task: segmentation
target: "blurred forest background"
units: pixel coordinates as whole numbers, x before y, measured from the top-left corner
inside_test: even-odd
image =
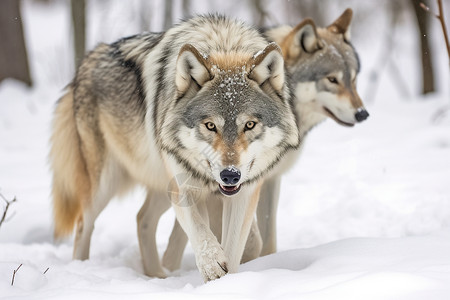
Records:
[[[202,287],[198,291],[192,282],[200,281],[192,249],[187,251],[186,266],[170,280],[142,281],[141,261],[136,233],[136,214],[145,198],[145,189],[139,188],[127,197],[127,201],[112,201],[96,223],[91,260],[85,263],[69,262],[72,250],[71,241],[55,244],[52,236],[51,175],[48,160],[52,116],[56,102],[74,76],[76,68],[84,54],[100,43],[111,43],[121,38],[145,31],[164,31],[188,16],[218,12],[264,28],[287,23],[294,26],[310,16],[320,28],[329,25],[347,8],[352,8],[351,41],[360,57],[361,69],[357,82],[359,94],[370,114],[370,120],[348,130],[330,120],[319,126],[310,135],[300,160],[283,179],[278,214],[278,247],[280,251],[294,250],[255,265],[260,272],[251,271],[226,280],[219,292],[235,293],[237,289],[258,289],[247,298],[259,298],[276,295],[258,287],[276,278],[280,284],[274,286],[280,296],[292,290],[319,299],[313,291],[321,291],[330,298],[330,291],[347,290],[353,298],[358,287],[368,294],[378,290],[385,295],[392,289],[438,288],[444,294],[448,285],[439,275],[430,282],[430,274],[448,275],[448,255],[440,259],[433,256],[448,248],[450,221],[450,66],[441,24],[435,15],[439,13],[437,2],[441,1],[444,9],[443,17],[450,27],[450,0],[122,0],[0,0],[0,276],[0,296],[8,291],[11,297],[48,299],[58,297],[108,299],[120,290],[128,298],[142,297],[139,291],[164,292],[170,290],[192,297],[207,295]],[[159,220],[157,239],[160,254],[165,249],[175,216],[171,210]],[[21,272],[30,286],[25,295],[19,284],[10,288],[11,272],[24,262]],[[414,253],[423,253],[411,260],[404,258],[413,244]],[[387,269],[378,268],[378,256],[386,259]],[[298,273],[294,274],[291,265],[298,254]],[[408,237],[392,244],[387,238]],[[329,274],[330,267],[341,266],[337,273]],[[269,264],[277,267],[276,274],[266,269]],[[337,276],[344,281],[340,286],[333,283]],[[208,286],[216,296],[218,284]],[[299,278],[310,283],[299,288]],[[356,262],[353,268],[347,268],[350,260]],[[41,273],[50,266],[49,276]],[[421,3],[430,8],[428,12],[421,7]],[[417,240],[416,235],[430,235]],[[372,277],[357,276],[362,272]],[[414,294],[414,299],[426,294]]]
[[[400,93],[405,97],[420,93],[424,94],[436,91],[440,87],[434,78],[438,76],[437,66],[450,63],[438,61],[434,56],[436,40],[443,40],[444,36],[439,29],[439,20],[434,16],[439,13],[437,1],[431,0],[390,0],[368,1],[346,0],[234,0],[225,1],[217,0],[212,1],[188,0],[133,0],[127,1],[109,0],[1,0],[0,5],[0,82],[7,78],[14,78],[31,86],[35,80],[30,70],[26,42],[22,21],[21,6],[31,2],[44,8],[59,5],[67,6],[71,21],[68,41],[71,45],[72,53],[64,56],[64,74],[73,74],[75,66],[79,64],[85,52],[100,42],[111,42],[120,37],[144,31],[164,31],[180,20],[196,14],[218,12],[242,19],[249,23],[259,27],[267,27],[283,24],[295,25],[305,18],[310,17],[320,26],[325,26],[333,21],[345,8],[350,7],[354,9],[354,19],[352,23],[352,39],[358,50],[358,43],[371,45],[378,48],[376,57],[371,58],[372,64],[366,90],[366,101],[370,102],[377,88],[380,76],[386,71]],[[401,25],[414,26],[417,40],[415,47],[418,69],[417,80],[420,84],[420,88],[408,84],[411,74],[405,74],[394,58],[394,50],[406,46],[401,44],[397,30]],[[444,18],[449,20],[450,0],[444,0],[442,5],[445,9]],[[94,10],[101,11],[102,20],[93,20],[99,13],[93,14]],[[373,40],[371,32],[378,32],[379,38]],[[46,32],[47,38],[52,32]],[[425,7],[431,8],[427,13]],[[400,53],[407,49],[399,49]]]

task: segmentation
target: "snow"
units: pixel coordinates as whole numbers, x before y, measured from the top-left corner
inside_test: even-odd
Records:
[[[315,128],[308,137],[301,158],[283,179],[278,217],[278,253],[242,265],[238,273],[204,284],[196,267],[194,255],[188,244],[181,270],[171,273],[167,279],[148,278],[143,273],[136,234],[136,215],[145,197],[141,188],[122,199],[114,199],[97,220],[91,246],[91,258],[86,261],[72,261],[72,238],[58,242],[52,240],[51,201],[50,197],[51,177],[47,162],[49,132],[54,104],[72,75],[70,43],[66,39],[69,26],[65,21],[69,18],[67,7],[60,2],[48,7],[37,2],[24,1],[24,20],[35,87],[31,89],[11,79],[0,83],[0,191],[8,200],[17,197],[18,202],[11,205],[7,220],[0,228],[0,299],[125,299],[173,298],[196,299],[224,298],[368,299],[450,299],[450,113],[436,121],[436,113],[449,105],[448,66],[442,42],[435,41],[442,51],[435,55],[443,62],[437,65],[439,93],[425,97],[414,96],[419,86],[417,70],[415,47],[410,28],[405,25],[397,34],[399,47],[393,51],[393,56],[407,81],[408,94],[401,93],[387,70],[383,73],[374,100],[365,105],[370,114],[369,120],[350,129],[339,126],[329,120]],[[378,52],[372,43],[378,36],[368,33],[356,46],[364,66],[357,82],[363,101]],[[164,251],[172,228],[174,215],[171,210],[161,219],[157,237],[159,252]],[[11,287],[13,271],[21,264],[15,279]],[[435,37],[441,38],[439,27],[435,26]],[[0,198],[0,213],[5,206]],[[116,38],[111,30],[107,38]]]

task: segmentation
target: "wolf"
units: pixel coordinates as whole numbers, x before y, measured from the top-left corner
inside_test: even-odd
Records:
[[[294,27],[286,25],[272,28],[264,32],[269,41],[274,41],[281,47],[295,95],[295,111],[297,116],[302,145],[297,150],[289,154],[290,158],[284,160],[273,174],[265,179],[261,189],[257,212],[257,224],[253,223],[242,261],[244,262],[258,257],[276,252],[276,215],[282,174],[297,160],[306,136],[312,128],[329,117],[341,125],[350,127],[367,119],[369,115],[362,102],[356,90],[356,81],[360,66],[359,58],[350,40],[350,25],[353,13],[351,9],[346,9],[333,23],[325,28],[318,28],[312,19],[305,19]],[[163,257],[163,264],[167,269],[172,270],[179,268],[182,255],[187,239],[178,223],[176,222]],[[211,227],[220,241],[221,201],[209,202],[209,212],[214,215]]]
[[[49,158],[53,176],[52,188],[55,237],[67,236],[76,226],[73,259],[88,259],[91,237],[96,219],[112,197],[123,194],[136,185],[143,185],[147,191],[147,197],[137,216],[139,242],[145,273],[151,276],[164,277],[153,236],[158,220],[153,217],[173,206],[178,221],[190,240],[195,254],[197,267],[205,281],[219,278],[230,272],[237,272],[257,204],[264,177],[280,163],[285,155],[299,146],[300,138],[290,90],[286,78],[283,56],[279,47],[274,43],[270,43],[255,29],[239,21],[220,15],[202,15],[183,21],[164,33],[145,33],[121,39],[113,44],[100,44],[85,57],[65,93],[58,102],[55,109]],[[206,204],[211,197],[223,200],[223,231],[221,245],[209,228]]]

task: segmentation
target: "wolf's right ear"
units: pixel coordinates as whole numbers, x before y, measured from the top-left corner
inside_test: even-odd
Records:
[[[249,78],[255,81],[260,85],[267,82],[273,87],[278,94],[283,94],[284,85],[285,83],[284,62],[281,50],[278,45],[272,42],[261,51],[255,54],[249,62],[250,70],[249,74]]]
[[[189,44],[185,44],[180,50],[177,61],[176,68],[176,76],[175,81],[179,97],[185,94],[188,90],[190,86],[194,83],[200,87],[202,87],[207,81],[211,80],[213,76],[210,72],[211,67],[207,57],[201,54],[193,45]]]
[[[308,18],[303,21],[296,26],[286,37],[281,44],[281,46],[285,60],[290,61],[295,60],[303,53],[312,53],[322,48],[323,46],[318,36],[315,24],[314,24],[313,20]]]

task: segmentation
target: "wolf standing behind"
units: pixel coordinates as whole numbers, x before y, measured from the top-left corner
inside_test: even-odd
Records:
[[[155,229],[158,220],[150,218],[154,210],[166,210],[170,205],[171,201],[160,201],[162,197],[168,198],[167,189],[170,182],[175,183],[170,196],[177,218],[191,241],[198,267],[204,279],[209,280],[237,271],[259,197],[262,178],[278,163],[285,153],[299,145],[299,133],[289,91],[285,83],[284,62],[279,47],[269,43],[255,30],[239,22],[215,15],[197,17],[183,22],[163,34],[146,34],[129,37],[112,44],[101,44],[86,56],[67,91],[57,104],[54,121],[50,159],[53,172],[53,198],[56,236],[69,235],[76,223],[76,235],[74,245],[74,259],[87,259],[95,220],[112,197],[125,192],[136,184],[143,184],[147,189],[147,198],[138,215],[138,236],[146,274],[163,277],[154,240],[147,235]],[[205,203],[211,195],[226,197],[223,214],[222,246],[209,228]],[[180,174],[188,174],[188,183],[174,180]]]
[[[332,119],[341,125],[350,127],[365,120],[369,116],[356,90],[357,75],[360,67],[358,56],[351,43],[350,36],[350,25],[353,13],[351,9],[346,9],[334,22],[325,28],[316,27],[312,19],[306,19],[294,27],[284,25],[273,28],[265,32],[269,40],[277,42],[281,47],[295,95],[295,111],[297,115],[302,145],[309,131],[328,117]],[[261,255],[266,255],[276,252],[276,217],[282,173],[286,171],[295,161],[300,154],[301,150],[301,145],[298,150],[290,152],[288,156],[278,166],[278,170],[265,178],[261,191],[257,211],[257,218],[258,226],[253,226],[243,257],[244,262],[255,258]],[[183,251],[188,240],[176,221],[166,252],[163,257],[163,266],[172,271],[179,268]],[[211,223],[211,227],[220,240],[220,220],[221,202],[216,201],[210,203],[208,207],[210,214],[214,214]]]

